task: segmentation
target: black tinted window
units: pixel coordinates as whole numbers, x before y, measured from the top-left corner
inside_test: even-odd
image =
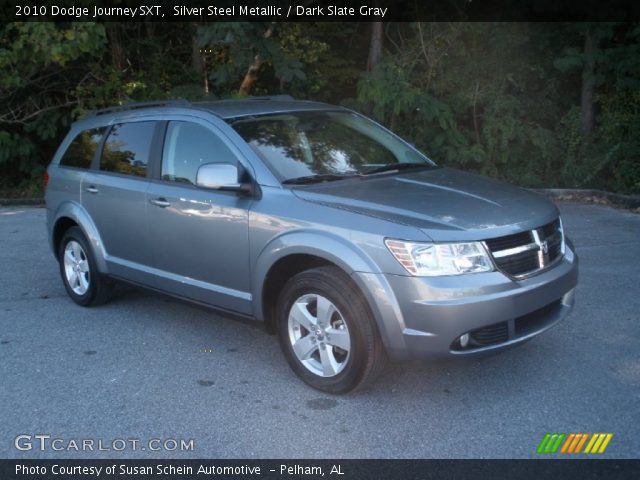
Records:
[[[154,130],[155,126],[155,122],[135,122],[115,125],[110,132],[105,143],[101,160],[101,170],[139,176],[146,176],[147,168]]]
[[[59,165],[82,168],[89,168],[104,134],[106,130],[106,126],[100,128],[85,130],[77,135],[64,154]]]
[[[195,184],[198,169],[201,165],[213,163],[227,163],[236,164],[235,156],[218,136],[210,130],[200,125],[188,122],[173,121],[168,124],[164,145],[162,168],[162,179],[171,181]]]

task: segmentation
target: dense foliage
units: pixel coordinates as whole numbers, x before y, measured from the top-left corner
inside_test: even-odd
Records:
[[[212,99],[247,94],[255,95],[289,93],[296,97],[343,104],[371,115],[413,143],[439,163],[493,176],[526,186],[592,187],[628,193],[640,193],[640,32],[639,24],[449,23],[384,23],[384,35],[374,36],[372,25],[352,23],[220,23],[210,24],[104,23],[13,23],[0,27],[0,195],[38,195],[43,171],[71,122],[88,110],[121,103],[169,98]],[[374,41],[382,42],[382,56],[374,66],[368,55]]]

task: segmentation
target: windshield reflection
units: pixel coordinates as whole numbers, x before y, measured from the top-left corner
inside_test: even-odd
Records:
[[[303,177],[319,175],[332,175],[337,176],[358,174],[395,164],[407,164],[434,165],[427,158],[391,134],[365,118],[352,113],[319,111],[320,112],[293,112],[281,114],[273,114],[247,119],[236,120],[231,125],[263,159],[282,181]]]

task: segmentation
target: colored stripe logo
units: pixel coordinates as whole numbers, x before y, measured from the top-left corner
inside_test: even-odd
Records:
[[[613,436],[613,433],[571,433],[567,434],[563,433],[546,433],[537,449],[537,454],[553,454],[557,453],[568,454],[577,454],[581,453],[588,454],[600,454],[604,453]]]

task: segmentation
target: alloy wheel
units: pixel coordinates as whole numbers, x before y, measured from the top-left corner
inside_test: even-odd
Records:
[[[72,240],[67,243],[64,252],[64,269],[66,280],[68,284],[75,294],[80,295],[84,295],[90,287],[90,278],[88,258],[82,246],[76,240]]]
[[[305,294],[297,299],[290,308],[288,319],[288,336],[293,352],[302,365],[311,372],[321,377],[334,377],[343,371],[349,359],[351,347],[351,340],[347,324],[337,307],[328,298],[315,294]]]

